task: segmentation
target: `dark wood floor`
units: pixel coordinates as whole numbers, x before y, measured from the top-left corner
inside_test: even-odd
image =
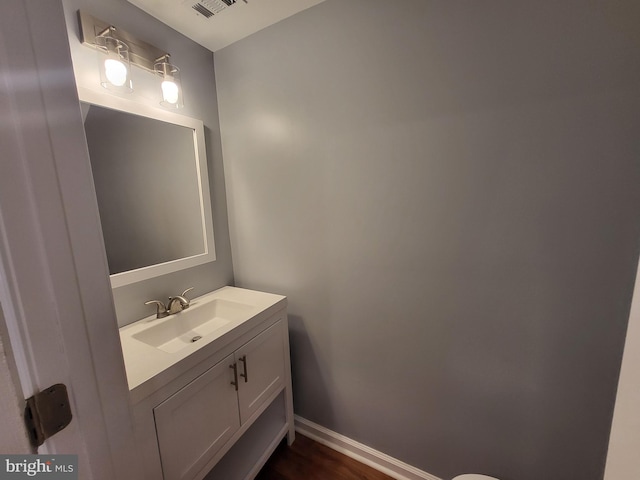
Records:
[[[297,433],[295,441],[291,447],[286,446],[286,440],[280,445],[256,478],[256,480],[393,480],[392,478],[384,474]]]

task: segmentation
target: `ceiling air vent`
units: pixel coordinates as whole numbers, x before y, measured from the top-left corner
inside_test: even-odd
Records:
[[[201,0],[199,3],[193,4],[191,8],[204,17],[209,18],[220,12],[228,7],[233,5],[237,0]]]

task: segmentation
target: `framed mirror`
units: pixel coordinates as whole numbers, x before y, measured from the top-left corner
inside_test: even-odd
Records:
[[[201,121],[110,95],[80,88],[79,92],[91,165],[110,273],[111,283],[114,288],[155,277],[215,260],[213,225],[204,138],[204,127]]]

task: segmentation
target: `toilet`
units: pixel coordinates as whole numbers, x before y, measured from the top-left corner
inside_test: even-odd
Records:
[[[486,476],[487,475],[473,474],[464,474],[455,477],[451,480],[499,480],[494,477]]]

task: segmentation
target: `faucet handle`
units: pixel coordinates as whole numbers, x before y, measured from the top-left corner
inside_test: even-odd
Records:
[[[186,293],[191,292],[189,291],[194,290],[194,287],[190,287],[184,291],[183,292],[181,295],[183,297],[185,297]]]
[[[156,300],[150,300],[146,302],[145,301],[145,305],[157,304],[156,314],[156,318],[163,318],[169,315],[167,308],[163,302]]]
[[[191,292],[189,291],[194,290],[194,287],[191,287],[187,289],[179,296],[175,297],[176,300],[177,298],[180,302],[180,306],[181,310],[183,310],[189,308],[190,304],[190,300],[185,297],[186,293]],[[172,300],[174,299],[170,299],[170,305]],[[172,313],[170,307],[170,312],[168,313]]]

